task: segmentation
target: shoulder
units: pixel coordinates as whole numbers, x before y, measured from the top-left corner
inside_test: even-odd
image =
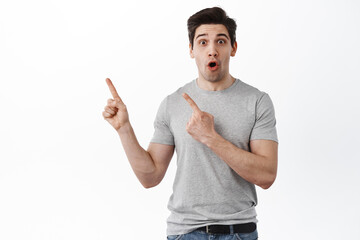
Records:
[[[239,83],[237,85],[237,90],[239,91],[238,93],[249,100],[256,102],[260,101],[265,98],[266,99],[270,98],[269,97],[268,93],[265,92],[260,90],[257,88],[239,79],[238,78]]]
[[[238,78],[239,83],[238,84],[238,89],[242,91],[243,94],[250,95],[260,96],[264,94],[264,92],[253,86],[239,79]]]
[[[182,98],[182,94],[185,93],[192,94],[194,91],[194,81],[196,80],[193,80],[180,87],[175,91],[171,93],[166,97],[170,102],[174,101],[178,101],[179,98],[183,99]]]
[[[194,80],[193,81],[186,83],[184,86],[180,87],[175,91],[169,94],[162,98],[160,105],[160,109],[162,109],[166,111],[175,107],[176,108],[183,98],[182,95],[184,92],[189,94],[190,93],[191,94],[193,90],[192,91]]]

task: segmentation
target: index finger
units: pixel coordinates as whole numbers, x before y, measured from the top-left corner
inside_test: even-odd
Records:
[[[106,82],[109,88],[111,93],[115,100],[120,100],[121,102],[121,99],[117,92],[117,91],[112,82],[109,78],[106,78]]]
[[[191,108],[192,108],[194,112],[201,112],[200,108],[197,105],[189,95],[185,93],[182,94],[182,95],[189,104]]]

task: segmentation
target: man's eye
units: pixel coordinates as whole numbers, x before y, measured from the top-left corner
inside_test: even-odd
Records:
[[[226,42],[223,40],[218,40],[219,45],[220,44],[224,44]]]
[[[206,44],[206,41],[202,40],[204,41],[200,41],[200,45],[202,45]]]

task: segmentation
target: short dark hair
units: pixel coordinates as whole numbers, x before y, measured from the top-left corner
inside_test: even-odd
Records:
[[[231,42],[231,44],[233,47],[236,40],[236,28],[237,26],[235,20],[227,16],[226,12],[221,8],[219,7],[214,7],[212,8],[206,8],[194,14],[188,19],[187,23],[189,40],[192,47],[193,47],[194,38],[195,32],[198,27],[203,24],[223,24],[227,29],[230,36]]]

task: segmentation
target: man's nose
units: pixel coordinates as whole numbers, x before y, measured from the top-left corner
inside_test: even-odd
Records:
[[[215,57],[219,54],[218,53],[215,46],[212,44],[209,46],[208,55],[209,56]]]

